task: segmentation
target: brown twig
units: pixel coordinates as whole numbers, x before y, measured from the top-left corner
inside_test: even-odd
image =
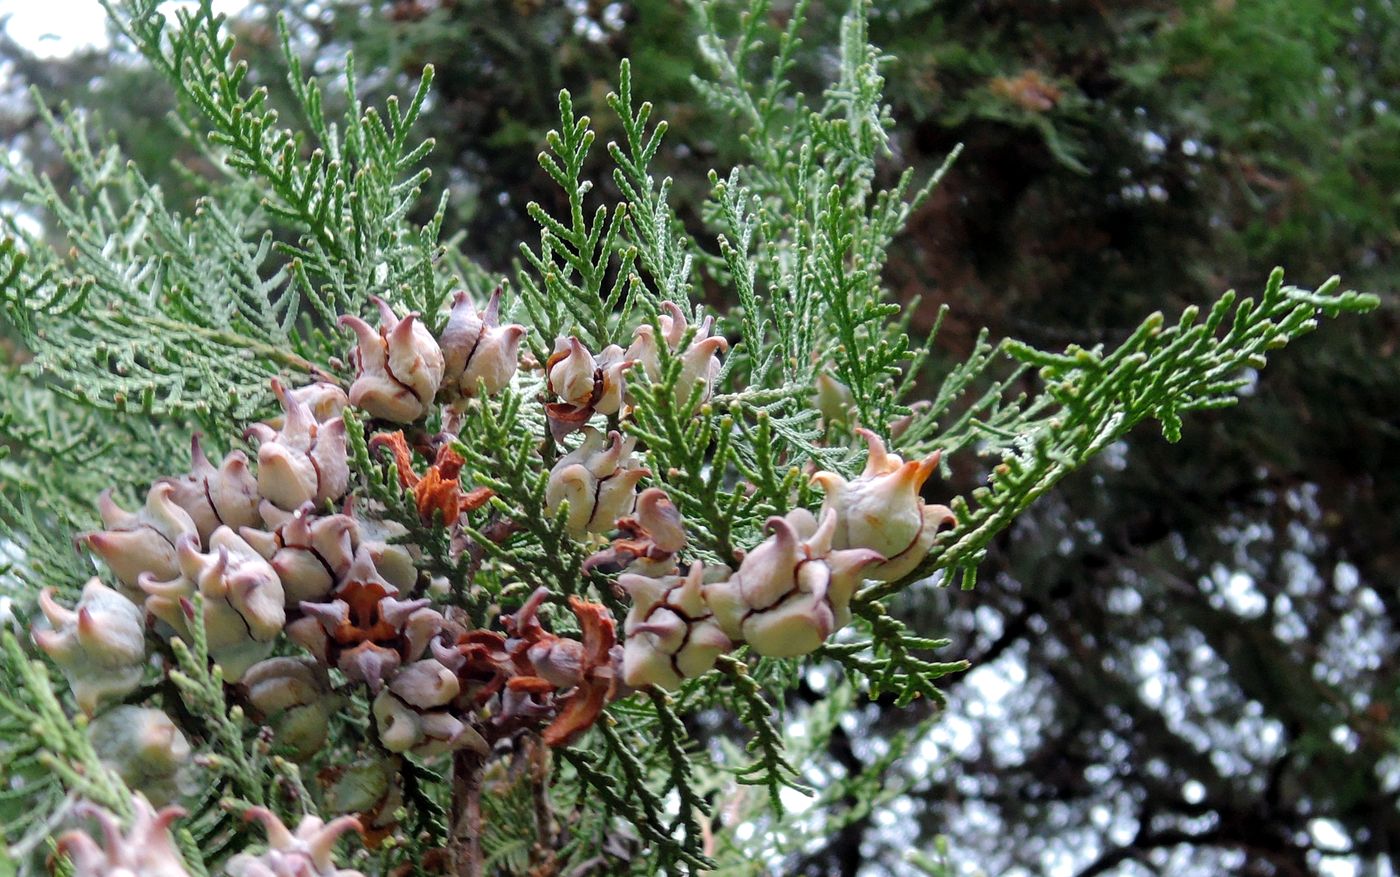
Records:
[[[547,877],[558,873],[558,864],[555,841],[556,825],[549,793],[549,783],[551,772],[551,749],[532,736],[525,739],[526,755],[528,762],[528,780],[531,786],[537,840],[531,851],[532,877]]]
[[[484,877],[484,865],[480,840],[482,825],[481,800],[484,758],[471,750],[459,750],[453,755],[451,832],[448,843],[452,874],[456,877]]]

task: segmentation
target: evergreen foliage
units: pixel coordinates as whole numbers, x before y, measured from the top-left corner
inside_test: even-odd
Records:
[[[601,601],[620,620],[629,606],[608,570],[586,564],[600,540],[576,537],[548,496],[554,466],[576,443],[554,434],[544,407],[553,339],[573,335],[592,351],[626,343],[641,326],[663,335],[663,301],[699,325],[703,287],[724,290],[719,327],[732,346],[713,383],[689,381],[683,353],[701,334],[694,324],[658,353],[658,373],[628,372],[631,411],[595,420],[634,438],[649,475],[685,519],[689,561],[735,565],[762,541],[769,518],[819,504],[811,471],[854,476],[864,464],[849,427],[871,428],[907,457],[975,458],[989,469],[986,486],[952,503],[956,521],[913,572],[857,591],[851,627],[808,658],[760,657],[754,648],[719,656],[716,671],[616,700],[585,736],[550,750],[532,732],[513,737],[484,764],[407,755],[390,762],[403,796],[387,841],[354,861],[365,872],[429,873],[425,851],[443,848],[460,873],[594,866],[609,873],[743,872],[800,852],[804,838],[839,829],[897,790],[881,784],[883,761],[856,775],[811,777],[803,764],[857,697],[941,700],[937,680],[966,666],[930,657],[947,644],[891,616],[885,601],[929,577],[970,586],[988,543],[1059,481],[1147,418],[1175,441],[1185,413],[1231,405],[1265,356],[1330,318],[1378,304],[1331,281],[1312,291],[1286,286],[1275,271],[1257,301],[1226,294],[1207,310],[1149,317],[1120,344],[1050,352],[985,337],[922,404],[914,396],[934,338],[916,339],[882,276],[891,244],[955,158],[921,180],[907,170],[885,186],[891,154],[881,52],[869,43],[867,7],[856,1],[840,20],[837,73],[817,101],[791,86],[807,4],[797,4],[784,28],[771,28],[766,2],[755,0],[731,30],[707,4],[697,4],[710,76],[695,83],[717,114],[740,120],[746,163],[712,176],[703,237],[686,228],[652,167],[666,132],[623,63],[610,104],[620,139],[607,145],[615,203],[589,179],[596,130],[565,92],[539,164],[561,191],[559,212],[531,203],[540,241],[524,245],[505,310],[527,326],[528,363],[501,392],[470,394],[456,412],[432,411],[412,434],[422,471],[445,446],[462,459],[460,487],[489,489],[491,498],[456,521],[425,515],[417,495],[375,451],[373,416],[346,410],[348,464],[360,503],[402,530],[392,541],[417,548],[415,596],[430,593],[472,629],[491,629],[544,587],[546,628],[561,636],[587,637],[583,615],[569,616],[569,597]],[[70,541],[94,523],[92,496],[110,486],[133,507],[152,478],[184,470],[187,437],[201,429],[218,451],[248,447],[244,428],[273,413],[271,382],[353,384],[338,316],[370,316],[375,296],[442,333],[454,288],[482,302],[495,279],[442,239],[446,193],[425,222],[413,218],[429,175],[419,166],[433,145],[411,133],[433,107],[430,66],[409,98],[366,110],[356,97],[354,61],[345,63],[346,115],[330,122],[321,84],[303,73],[286,29],[282,38],[299,125],[285,128],[207,2],[167,19],[153,0],[108,5],[116,25],[177,93],[188,139],[217,166],[194,205],[175,205],[112,145],[93,141],[81,112],[44,116],[78,183],[65,192],[24,164],[6,168],[73,246],[62,255],[13,222],[0,254],[0,303],[28,361],[1,374],[0,468],[7,557],[0,586],[28,622],[39,586],[72,600],[93,570]],[[235,816],[258,805],[293,823],[303,813],[330,812],[333,779],[366,751],[387,760],[372,694],[348,682],[326,747],[304,764],[280,754],[210,659],[204,596],[193,596],[187,642],[176,636],[133,700],[160,703],[192,738],[209,781],[177,837],[191,873],[213,873],[257,839]],[[85,798],[123,815],[131,804],[34,654],[6,634],[0,754],[14,783],[0,809],[6,838],[24,838],[20,866],[29,868],[69,799]],[[786,702],[812,661],[841,674],[825,698],[794,716]],[[840,417],[816,408],[823,377],[846,392]],[[784,815],[785,789],[814,795],[813,818]],[[459,856],[464,817],[484,832]],[[893,741],[883,759],[898,759],[914,732]],[[746,841],[732,830],[745,822],[759,827]]]

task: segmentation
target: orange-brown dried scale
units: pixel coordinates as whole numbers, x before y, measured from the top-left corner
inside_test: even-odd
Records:
[[[420,478],[413,469],[411,452],[401,430],[393,433],[381,433],[371,439],[370,448],[386,447],[391,451],[401,486],[414,492],[416,508],[422,521],[429,525],[440,512],[443,524],[450,525],[456,522],[462,514],[481,508],[496,494],[488,488],[477,488],[463,492],[459,478],[466,461],[448,443],[438,449],[435,461]]]

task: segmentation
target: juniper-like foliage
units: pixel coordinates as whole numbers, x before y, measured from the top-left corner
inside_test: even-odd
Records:
[[[426,225],[408,218],[431,188],[414,122],[434,109],[431,67],[402,100],[365,108],[356,97],[355,61],[323,79],[307,75],[284,31],[294,106],[271,107],[208,2],[167,15],[155,0],[110,0],[112,22],[178,94],[184,141],[170,150],[216,170],[187,173],[199,201],[174,205],[75,108],[43,115],[78,182],[60,192],[35,168],[6,163],[51,239],[11,215],[0,248],[0,309],[20,352],[0,370],[0,597],[6,627],[0,669],[0,823],[14,869],[39,874],[48,855],[81,848],[55,839],[85,800],[127,819],[159,753],[112,754],[88,728],[121,702],[163,712],[193,753],[169,768],[186,811],[173,833],[187,874],[242,873],[265,836],[241,816],[266,808],[291,826],[307,815],[356,814],[364,842],[342,844],[341,863],[367,874],[764,873],[897,794],[883,770],[918,737],[904,734],[862,775],[841,775],[818,761],[842,715],[870,697],[939,701],[938,678],[964,667],[933,631],[908,630],[886,607],[922,580],[972,587],[983,548],[1056,482],[1146,419],[1175,440],[1189,411],[1228,406],[1267,356],[1328,318],[1377,304],[1330,281],[1312,292],[1285,285],[1276,271],[1256,299],[1226,295],[1172,319],[1152,314],[1118,346],[1045,351],[982,337],[965,363],[931,376],[925,360],[936,339],[909,336],[910,303],[892,301],[881,275],[888,247],[955,159],[927,180],[893,170],[879,50],[867,41],[865,4],[851,3],[835,47],[802,46],[808,4],[799,1],[776,30],[765,0],[740,8],[696,2],[709,66],[695,90],[736,125],[748,163],[715,171],[700,233],[683,223],[651,165],[667,136],[624,62],[609,100],[617,140],[601,145],[566,91],[538,163],[561,188],[560,211],[529,204],[540,237],[522,243],[514,277],[490,277],[441,237],[446,198]],[[209,492],[219,531],[159,531],[177,567],[132,581],[73,547],[80,533],[159,530],[97,518],[96,496],[106,489],[123,509],[160,507],[156,479],[185,472],[193,433],[210,459],[256,460],[259,520],[240,532],[276,536],[268,555],[285,591],[299,581],[282,562],[298,544],[285,519],[356,528],[344,558],[317,544],[335,590],[270,608],[289,636],[258,640],[256,594],[206,585],[201,556],[262,573]],[[385,415],[370,390],[374,343],[388,344],[387,393],[402,401],[416,375],[433,373],[426,343],[387,330],[406,313],[446,349],[458,300],[484,304],[499,283],[506,292],[485,325],[526,329],[502,387],[473,371],[450,399],[437,384],[411,417]],[[106,640],[83,640],[92,576],[156,611],[171,573],[187,590],[148,620],[140,681],[86,717],[55,672],[89,673],[53,644],[63,635],[105,661]],[[832,485],[877,484],[885,447],[920,465],[982,467],[987,484],[938,513],[909,493],[918,530],[907,562],[862,540],[846,514],[897,512]],[[326,493],[327,463],[318,457],[308,506],[279,509],[270,444],[289,446],[299,403],[277,403],[277,393],[317,383],[340,391],[347,489]],[[678,610],[667,685],[640,670],[671,634],[629,618],[649,583],[693,592],[709,614]],[[618,514],[580,528],[570,522],[584,501],[594,513],[628,476],[661,493],[684,528],[683,547],[667,546],[628,492]],[[558,502],[585,422],[633,450],[616,470],[588,457],[589,492]],[[778,569],[784,527],[798,534],[803,564],[828,570],[820,590],[799,576],[776,604],[754,602]],[[787,80],[799,52],[830,51],[835,74],[821,95],[800,95]],[[433,651],[390,622],[395,598],[433,614]],[[703,625],[725,639],[699,673],[681,665]],[[408,670],[437,663],[453,693],[432,701]],[[565,388],[570,338],[590,355],[580,396]],[[226,610],[241,616],[251,669],[230,658]],[[349,343],[344,317],[383,321],[379,342]],[[839,534],[823,546],[803,521],[825,504]],[[828,680],[813,707],[789,705],[815,669]],[[812,607],[784,615],[781,635],[753,625],[788,600]],[[717,607],[727,586],[748,612],[730,625]],[[596,150],[611,158],[611,181],[584,178]],[[910,861],[932,874],[946,867],[937,848]],[[406,580],[389,585],[394,557],[412,561]],[[800,815],[784,812],[795,793],[814,797]],[[323,448],[333,421],[318,413]],[[820,647],[793,645],[811,630]]]

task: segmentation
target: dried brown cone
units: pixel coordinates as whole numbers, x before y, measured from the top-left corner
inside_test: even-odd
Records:
[[[288,636],[310,651],[324,666],[336,666],[352,680],[364,682],[376,693],[403,663],[414,659],[422,653],[428,641],[442,630],[445,622],[441,614],[430,608],[427,599],[403,600],[397,598],[398,590],[379,576],[368,554],[362,550],[357,555],[345,582],[336,590],[331,601],[323,603],[301,602],[300,609],[306,615],[286,627]]]

